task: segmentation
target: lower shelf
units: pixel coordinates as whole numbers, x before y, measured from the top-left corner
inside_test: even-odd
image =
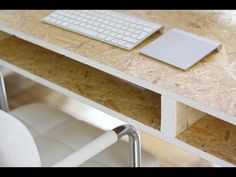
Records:
[[[0,42],[0,60],[6,62],[13,67],[17,67],[51,82],[69,90],[81,96],[100,104],[126,116],[138,121],[155,129],[160,130],[161,99],[159,94],[153,92],[145,89],[142,89],[101,71],[58,54],[20,39],[13,36],[6,37],[5,33],[0,33],[0,40],[2,35],[5,37]]]
[[[200,149],[208,153],[220,158],[233,164],[236,164],[236,126],[211,116],[207,115],[203,117],[183,132],[177,136],[177,140],[178,139],[184,142]]]

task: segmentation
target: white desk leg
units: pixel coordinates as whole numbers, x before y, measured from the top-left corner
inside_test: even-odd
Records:
[[[205,113],[202,112],[192,108],[188,106],[178,102],[175,100],[168,97],[162,95],[161,98],[161,132],[168,136],[173,137],[175,137],[186,129],[202,117]]]

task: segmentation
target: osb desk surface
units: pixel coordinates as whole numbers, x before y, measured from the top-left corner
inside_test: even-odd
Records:
[[[6,26],[13,30],[22,32],[31,37],[42,40],[60,47],[79,55],[86,57],[90,60],[98,62],[117,70],[135,77],[144,80],[158,88],[164,89],[203,104],[206,106],[227,114],[227,115],[236,116],[236,11],[148,11],[144,10],[126,11],[120,11],[120,12],[164,25],[166,32],[172,28],[178,28],[215,40],[220,41],[223,45],[223,49],[218,53],[212,53],[203,60],[195,65],[187,71],[183,71],[145,56],[138,53],[139,49],[158,37],[161,34],[156,34],[131,51],[127,51],[92,39],[87,37],[64,30],[41,22],[42,18],[50,13],[50,10],[36,11],[35,10],[27,11],[0,11],[0,29],[5,31],[1,26]]]

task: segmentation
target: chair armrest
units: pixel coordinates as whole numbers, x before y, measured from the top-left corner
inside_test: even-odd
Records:
[[[116,142],[117,142],[118,138],[117,134],[112,130],[106,132],[100,136],[84,146],[80,149],[73,153],[67,157],[63,159],[54,165],[52,166],[55,167],[77,167],[100,152],[102,151]]]

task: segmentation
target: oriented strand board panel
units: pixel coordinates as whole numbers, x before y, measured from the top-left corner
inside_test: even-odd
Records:
[[[179,135],[178,134],[177,138],[204,151],[231,163],[236,165],[236,126],[233,125],[208,115],[205,116],[195,123],[189,128]]]
[[[6,33],[1,32],[0,35],[0,40],[2,40],[9,37],[10,35]]]
[[[129,117],[158,130],[160,129],[160,95],[157,94],[148,90],[138,88],[106,73],[100,71],[93,68],[70,59],[27,42],[15,37],[10,37],[1,41],[0,42],[0,59],[6,61],[43,78],[61,86],[78,94],[92,100]]]
[[[18,10],[16,11],[0,11],[0,25],[6,26],[40,40],[63,48],[80,56],[89,58],[88,62],[95,61],[109,67],[148,82],[152,84],[155,88],[167,90],[200,103],[204,105],[232,116],[236,116],[236,44],[236,18],[235,11],[160,11],[156,10],[150,11],[145,10],[119,11],[123,13],[162,24],[166,27],[166,31],[172,28],[178,28],[210,39],[220,41],[223,45],[223,51],[212,53],[203,60],[187,71],[182,71],[163,63],[139,54],[138,50],[160,35],[159,33],[150,38],[131,51],[127,51],[114,46],[97,41],[84,36],[67,31],[41,22],[42,18],[50,13],[52,10]]]

